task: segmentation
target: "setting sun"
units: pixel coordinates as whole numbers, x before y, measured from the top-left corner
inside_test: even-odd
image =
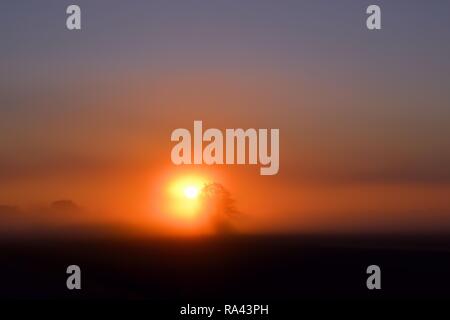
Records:
[[[204,177],[194,175],[185,176],[179,177],[171,181],[168,185],[168,190],[166,204],[167,202],[167,212],[173,214],[178,217],[189,218],[197,217],[201,210],[201,201],[199,196],[201,195],[202,189],[208,181]]]
[[[192,199],[197,198],[200,193],[200,189],[198,187],[194,186],[189,186],[184,189],[184,194],[187,198]]]

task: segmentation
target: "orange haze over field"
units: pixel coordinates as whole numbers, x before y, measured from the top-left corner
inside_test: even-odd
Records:
[[[386,3],[396,20],[385,20],[391,31],[368,33],[358,13],[365,14],[359,1],[342,3],[313,1],[305,7],[302,2],[252,1],[243,3],[230,1],[204,1],[193,7],[182,0],[177,4],[144,1],[131,4],[117,2],[107,14],[99,3],[89,2],[89,29],[67,35],[67,30],[55,26],[61,22],[60,9],[37,10],[32,3],[5,4],[8,17],[27,22],[19,28],[0,28],[2,36],[0,94],[0,229],[33,231],[50,227],[89,225],[114,225],[151,234],[194,234],[215,232],[198,190],[204,182],[220,184],[228,191],[240,216],[232,219],[232,231],[255,233],[374,232],[407,232],[450,231],[450,78],[448,34],[448,11],[432,3],[415,4],[417,11],[429,13],[429,23],[410,25],[417,17],[396,3]],[[277,175],[261,177],[258,165],[197,165],[175,166],[171,161],[171,132],[177,128],[192,128],[193,120],[202,120],[205,128],[278,128],[280,133],[280,167]],[[51,203],[67,199],[67,209]],[[111,21],[124,27],[113,31],[108,26]],[[5,16],[1,23],[12,23]]]

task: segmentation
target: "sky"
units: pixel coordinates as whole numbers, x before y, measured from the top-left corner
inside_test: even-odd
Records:
[[[269,1],[265,0],[121,1],[76,1],[82,12],[82,31],[68,31],[65,27],[67,1],[2,1],[0,10],[0,205],[20,207],[11,214],[4,214],[2,224],[10,225],[17,215],[30,215],[45,222],[71,220],[62,215],[52,215],[46,207],[55,200],[68,199],[84,208],[79,214],[80,221],[119,221],[144,226],[156,232],[182,228],[183,222],[166,219],[165,189],[173,181],[189,174],[221,183],[229,190],[245,217],[242,228],[249,232],[401,232],[450,231],[450,31],[450,3],[446,1],[375,1],[382,9],[382,30],[367,31],[365,9],[374,1]],[[177,128],[192,128],[194,120],[201,120],[206,128],[280,128],[280,172],[274,176],[259,176],[259,166],[174,166],[170,160],[170,133]]]

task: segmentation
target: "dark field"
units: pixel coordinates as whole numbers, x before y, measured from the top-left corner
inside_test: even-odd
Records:
[[[239,236],[172,239],[112,236],[104,237],[74,237],[70,240],[62,237],[13,240],[2,240],[0,246],[0,298],[11,298],[102,299],[106,298],[135,299],[149,299],[159,302],[193,303],[197,301],[223,302],[230,301],[251,301],[257,303],[309,299],[361,299],[450,298],[450,237],[328,236]],[[369,292],[366,287],[366,267],[372,264],[380,265],[382,274],[381,280],[382,290]],[[82,290],[66,290],[66,267],[72,264],[80,265],[82,272]]]

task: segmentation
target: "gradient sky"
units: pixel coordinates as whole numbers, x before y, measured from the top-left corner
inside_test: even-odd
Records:
[[[119,216],[126,220],[155,224],[160,191],[170,177],[193,172],[212,177],[229,188],[241,210],[248,214],[247,229],[268,232],[334,230],[343,231],[450,230],[450,3],[446,1],[282,1],[249,0],[241,1],[76,1],[82,8],[82,31],[70,32],[65,29],[65,8],[74,1],[3,1],[0,7],[0,205],[37,206],[60,199],[70,199],[96,212],[107,212],[103,218]],[[173,166],[170,161],[170,133],[178,127],[192,128],[193,120],[203,120],[204,127],[227,128],[280,128],[280,173],[276,176],[260,176],[257,166],[191,168]],[[374,2],[382,7],[382,31],[367,31],[365,8]]]

